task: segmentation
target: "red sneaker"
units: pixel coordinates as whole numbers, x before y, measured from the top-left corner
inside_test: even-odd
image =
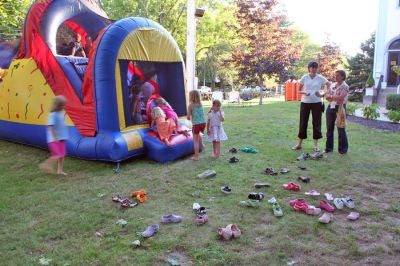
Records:
[[[296,204],[305,203],[307,204],[307,202],[303,199],[297,199],[293,200],[290,200],[289,203],[292,207],[293,206]]]
[[[291,182],[287,184],[282,185],[284,186],[282,187],[286,190],[300,191],[301,187],[301,186]]]
[[[295,206],[293,206],[296,211],[301,211],[306,212],[309,207],[307,203],[305,202],[301,202],[303,203],[297,203],[293,205]]]
[[[333,206],[331,205],[326,201],[322,200],[321,202],[320,200],[320,208],[326,210],[327,212],[331,212],[331,213],[335,211],[333,210],[335,210]]]

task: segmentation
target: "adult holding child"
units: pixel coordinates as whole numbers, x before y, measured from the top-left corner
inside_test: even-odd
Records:
[[[327,137],[325,152],[328,153],[333,151],[334,145],[334,139],[335,121],[337,126],[338,132],[338,152],[341,154],[346,154],[348,149],[348,143],[347,136],[345,128],[345,114],[347,99],[349,88],[345,81],[346,77],[345,71],[341,70],[337,70],[335,73],[335,78],[336,82],[330,87],[326,94],[326,98],[329,104],[326,110],[326,124],[327,128],[326,139]],[[344,121],[337,121],[337,117],[341,115],[344,116]]]
[[[302,148],[302,144],[303,140],[307,138],[307,130],[310,111],[312,114],[313,134],[313,138],[314,142],[313,149],[314,152],[319,152],[318,141],[322,137],[321,128],[321,121],[323,109],[322,99],[323,95],[320,91],[322,90],[323,86],[330,86],[330,82],[323,76],[317,73],[318,71],[318,62],[310,62],[308,65],[308,74],[304,75],[301,79],[299,83],[299,94],[303,94],[301,99],[300,112],[299,130],[298,135],[298,141],[296,145],[291,148],[294,150],[298,150]]]

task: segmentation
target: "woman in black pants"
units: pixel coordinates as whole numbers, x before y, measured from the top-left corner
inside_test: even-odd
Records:
[[[333,151],[334,145],[334,137],[335,123],[338,111],[340,104],[343,104],[344,108],[346,108],[347,98],[349,87],[345,82],[346,76],[346,72],[342,70],[336,70],[335,75],[336,82],[332,86],[326,93],[326,99],[328,100],[329,104],[326,110],[326,122],[327,128],[326,139],[327,137],[325,152],[328,153]],[[338,152],[341,154],[346,154],[348,149],[348,142],[346,133],[345,128],[338,128]]]
[[[317,74],[318,68],[318,62],[310,62],[308,65],[308,69],[309,73],[303,76],[300,81],[299,93],[303,95],[301,99],[300,114],[299,130],[298,137],[298,141],[296,145],[291,149],[296,150],[301,149],[303,140],[307,138],[307,129],[310,112],[312,113],[313,135],[314,144],[313,149],[314,152],[319,152],[318,141],[322,137],[321,128],[321,120],[323,109],[322,101],[321,99],[322,95],[320,92],[324,85],[330,86],[330,84],[326,78],[319,74]]]

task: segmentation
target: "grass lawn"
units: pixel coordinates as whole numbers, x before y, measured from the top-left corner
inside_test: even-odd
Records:
[[[42,173],[37,167],[49,154],[45,151],[0,140],[0,265],[38,265],[41,256],[51,259],[53,265],[167,265],[167,258],[177,258],[184,265],[286,265],[294,261],[298,265],[398,265],[400,260],[400,162],[400,135],[370,129],[350,123],[348,129],[350,150],[348,155],[340,156],[336,151],[323,161],[304,161],[309,170],[303,172],[297,168],[296,158],[301,152],[290,151],[290,147],[295,144],[298,124],[298,103],[272,103],[259,106],[225,108],[226,122],[224,126],[229,138],[222,146],[222,157],[215,161],[209,158],[211,147],[209,143],[199,162],[183,159],[169,164],[161,164],[142,158],[124,162],[120,174],[113,173],[114,164],[66,158],[65,171],[71,174],[65,178]],[[327,225],[319,224],[318,218],[294,211],[286,202],[291,199],[307,197],[303,192],[311,189],[331,193],[335,196],[351,195],[361,216],[360,220],[353,222],[345,221],[350,209],[335,211],[333,222]],[[263,201],[259,209],[239,207],[238,202],[255,190],[264,192],[267,199],[274,195],[284,210],[284,217],[276,218],[267,202]],[[122,209],[110,199],[113,194],[125,195],[142,188],[148,192],[149,201],[134,208]],[[179,224],[161,225],[160,230],[155,236],[145,240],[136,235],[152,224],[160,222],[160,216],[171,213],[182,215],[185,220]],[[218,228],[235,222],[242,231],[242,237],[228,242],[219,240],[216,233]],[[193,201],[208,207],[209,223],[203,226],[195,226],[192,208]],[[290,192],[282,189],[282,184],[292,181],[301,174],[309,175],[312,179],[309,184],[302,184],[302,192]],[[260,152],[256,154],[237,153],[240,163],[229,164],[229,148],[253,146]],[[288,167],[292,170],[289,174],[272,177],[263,174],[263,169],[271,166],[275,168]],[[218,174],[214,179],[199,180],[195,176],[207,168],[214,168]],[[273,187],[256,190],[253,186],[256,181],[270,182]],[[219,190],[224,184],[233,187],[232,195],[222,194]],[[135,249],[130,242],[139,238],[144,246]],[[311,140],[306,140],[304,151],[311,152]],[[115,224],[118,219],[125,219],[128,223],[125,227]],[[306,199],[313,204],[318,204],[322,197]]]

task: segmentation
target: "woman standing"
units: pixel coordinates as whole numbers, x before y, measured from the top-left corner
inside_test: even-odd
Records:
[[[294,150],[298,150],[302,148],[302,144],[303,140],[307,138],[307,129],[310,112],[312,113],[313,135],[314,144],[313,149],[314,152],[319,152],[320,150],[318,146],[318,139],[322,138],[321,127],[321,120],[323,109],[322,101],[321,99],[323,95],[320,92],[323,86],[327,85],[329,89],[330,84],[326,78],[319,74],[317,74],[318,68],[318,62],[310,62],[308,65],[308,73],[301,78],[299,88],[299,93],[303,95],[301,99],[300,114],[299,130],[298,137],[298,141],[296,145],[291,148]]]
[[[343,104],[343,108],[346,109],[347,98],[349,87],[345,82],[346,76],[345,71],[341,70],[337,70],[335,73],[335,77],[336,81],[328,91],[326,94],[326,99],[328,100],[329,104],[326,110],[326,124],[327,128],[326,139],[327,137],[325,152],[328,153],[333,151],[334,145],[334,135],[335,123],[338,111],[341,104]],[[338,152],[341,154],[346,154],[348,149],[348,144],[347,135],[344,127],[342,128],[338,127]]]

